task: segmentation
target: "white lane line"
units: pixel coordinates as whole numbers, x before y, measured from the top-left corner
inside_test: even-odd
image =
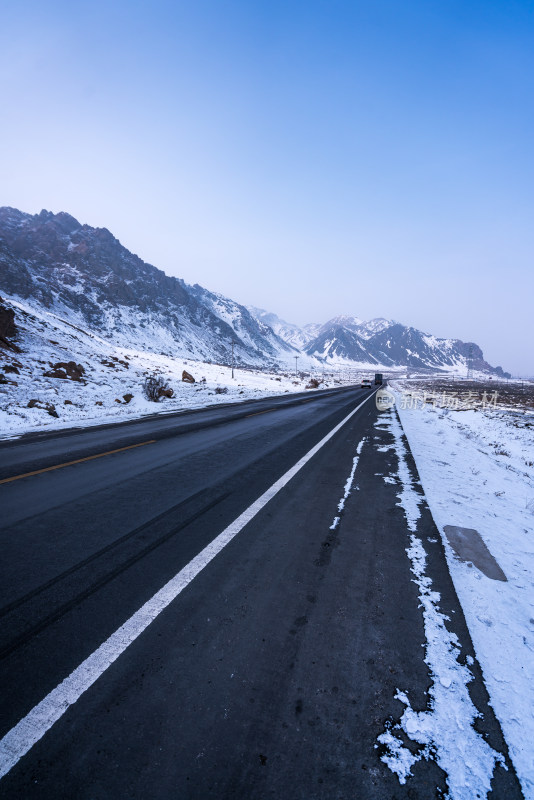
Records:
[[[354,415],[375,393],[364,400],[276,482],[167,583],[67,677],[38,704],[0,740],[0,778],[7,774],[17,763],[43,736],[79,698],[182,591],[196,576],[247,524]]]

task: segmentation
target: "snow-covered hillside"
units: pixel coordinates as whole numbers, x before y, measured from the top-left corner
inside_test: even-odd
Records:
[[[249,312],[259,321],[270,327],[277,336],[298,351],[302,351],[313,336],[309,329],[310,327],[314,330],[320,326],[307,326],[303,328],[280,319],[276,314],[254,307],[249,307]]]
[[[238,402],[247,399],[288,392],[304,391],[310,376],[295,378],[293,373],[272,373],[252,368],[236,367],[233,380],[231,367],[163,353],[150,352],[136,347],[133,338],[127,346],[113,342],[79,326],[77,317],[59,316],[53,312],[5,298],[0,309],[8,307],[14,310],[15,329],[4,347],[0,346],[0,438],[11,437],[36,430],[53,429],[115,421],[149,414],[197,408],[218,403]],[[151,374],[160,375],[167,381],[175,396],[150,403],[143,395],[143,382]],[[195,383],[189,384],[182,381],[183,369],[193,375]],[[333,385],[333,379],[327,377],[321,388]]]
[[[223,363],[270,369],[289,366],[296,357],[299,367],[312,368],[322,364],[328,367],[352,366],[356,368],[381,369],[411,368],[438,371],[465,371],[467,358],[471,352],[474,370],[502,375],[502,369],[492,367],[484,361],[482,350],[475,344],[453,339],[439,339],[416,329],[382,318],[365,321],[350,315],[337,316],[324,323],[311,323],[302,327],[285,322],[270,312],[255,308],[246,308],[231,299],[167,275],[130,252],[106,229],[97,229],[81,224],[69,214],[44,211],[34,216],[11,208],[0,208],[0,293],[32,306],[37,312],[47,310],[104,340],[120,346],[160,355]]]
[[[0,208],[0,293],[14,297],[39,309],[48,309],[116,344],[156,353],[231,364],[233,341],[235,362],[251,366],[269,366],[292,348],[275,337],[273,332],[250,315],[246,308],[229,299],[210,293],[198,286],[192,287],[144,262],[129,251],[105,229],[96,229],[81,224],[68,214],[43,211],[34,216],[9,208]]]
[[[497,402],[486,407],[469,391],[453,406],[451,393],[428,394],[428,387],[399,383],[394,384],[398,412],[412,451],[432,514],[443,540],[449,568],[461,603],[494,709],[499,719],[526,799],[534,799],[534,761],[532,757],[532,742],[534,738],[534,650],[533,646],[534,502],[534,418],[531,387],[528,404],[521,408],[517,387],[515,400],[495,391]],[[460,531],[463,538],[454,538],[455,531]]]

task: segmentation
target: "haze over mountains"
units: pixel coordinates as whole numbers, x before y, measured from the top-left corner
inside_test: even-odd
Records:
[[[302,328],[280,320],[275,314],[256,308],[247,308],[226,297],[167,275],[130,252],[107,230],[81,224],[69,214],[44,211],[34,216],[6,206],[0,209],[0,292],[47,310],[119,345],[202,360],[230,363],[233,341],[236,364],[275,368],[287,364],[295,355],[310,363],[342,364],[375,367],[408,367],[416,369],[462,370],[471,351],[473,368],[503,376],[502,368],[488,365],[478,345],[454,339],[440,339],[393,321],[379,318],[367,322],[351,316],[338,316],[323,324],[309,324]]]

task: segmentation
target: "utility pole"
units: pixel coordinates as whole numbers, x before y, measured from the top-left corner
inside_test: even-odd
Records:
[[[467,362],[467,379],[472,381],[473,377],[473,348],[471,343],[469,347]]]
[[[232,353],[231,372],[231,376],[233,380],[234,378],[234,347],[235,343],[233,339],[232,342]]]
[[[295,363],[296,361],[295,368],[295,377],[298,377],[297,367],[298,361],[299,356],[295,356]]]

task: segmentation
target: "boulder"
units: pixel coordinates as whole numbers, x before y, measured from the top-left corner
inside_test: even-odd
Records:
[[[80,382],[83,378],[85,372],[84,368],[81,364],[77,364],[73,361],[67,362],[58,362],[52,365],[52,369],[44,372],[43,374],[45,377],[49,377],[61,379],[69,379]]]
[[[182,381],[191,384],[195,383],[195,379],[190,373],[185,370],[183,370],[182,375]]]
[[[47,412],[51,416],[55,418],[60,418],[55,408],[55,405],[51,403],[45,403],[44,405],[37,399],[33,398],[27,403],[27,408],[38,408]]]
[[[172,388],[160,388],[158,392],[158,396],[161,398],[162,397],[171,398],[174,396],[174,392]]]
[[[53,366],[56,368],[63,368],[66,372],[69,378],[76,381],[80,381],[83,377],[85,372],[84,368],[81,364],[77,364],[73,361],[66,362],[59,362]]]
[[[44,377],[48,377],[66,380],[68,377],[66,372],[62,369],[55,369],[42,372]]]

